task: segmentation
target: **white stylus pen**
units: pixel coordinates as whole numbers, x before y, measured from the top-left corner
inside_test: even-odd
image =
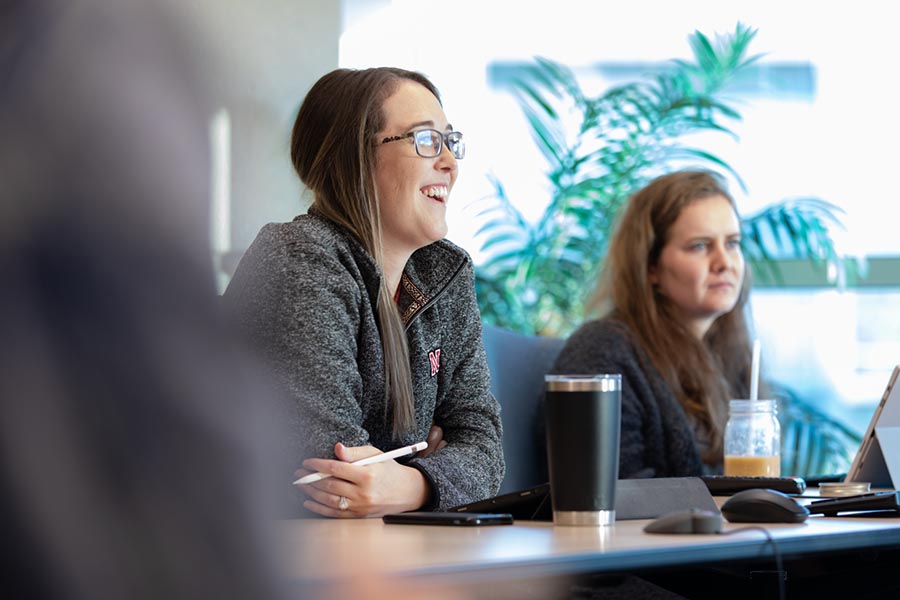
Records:
[[[350,464],[357,466],[362,466],[381,462],[408,455],[423,450],[427,447],[427,442],[423,441],[412,445],[400,448],[384,453],[361,459]],[[320,472],[316,472],[305,476],[293,482],[294,485],[301,484],[306,484],[328,478],[333,475]]]

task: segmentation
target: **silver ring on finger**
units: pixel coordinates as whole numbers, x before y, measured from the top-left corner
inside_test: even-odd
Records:
[[[349,502],[347,498],[343,496],[339,497],[338,505],[337,505],[339,510],[341,511],[345,511],[349,509]]]

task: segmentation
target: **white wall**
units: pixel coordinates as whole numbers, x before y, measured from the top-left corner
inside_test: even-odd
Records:
[[[306,209],[308,201],[289,161],[289,134],[298,107],[310,86],[323,74],[337,67],[343,8],[341,2],[332,0],[190,0],[182,5],[193,27],[204,37],[215,54],[206,61],[221,107],[229,112],[231,124],[231,248],[235,254],[243,253],[264,223],[289,220]]]

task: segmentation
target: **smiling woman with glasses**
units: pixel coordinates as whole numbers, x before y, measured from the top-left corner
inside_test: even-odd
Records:
[[[504,473],[499,406],[491,394],[470,256],[447,240],[446,210],[465,150],[463,136],[448,123],[435,86],[421,74],[390,67],[361,70],[340,69],[323,76],[310,90],[299,111],[292,131],[291,154],[296,172],[315,196],[310,211],[289,223],[266,225],[243,258],[225,295],[226,306],[264,354],[290,402],[293,455],[299,468],[286,482],[316,470],[332,476],[297,487],[304,509],[326,517],[370,517],[405,511],[444,509],[497,494]],[[347,463],[425,440],[428,448],[414,457],[357,467]]]

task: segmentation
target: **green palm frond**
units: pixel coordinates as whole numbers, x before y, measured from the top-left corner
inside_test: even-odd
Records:
[[[829,266],[840,267],[842,263],[829,232],[832,228],[842,226],[838,215],[844,213],[839,207],[817,198],[794,198],[774,203],[742,220],[743,248],[757,281],[784,284],[776,263],[780,259],[805,259],[825,270]]]
[[[815,406],[803,400],[788,388],[774,385],[770,391],[779,403],[779,416],[782,432],[782,473],[789,476],[802,476],[832,474],[846,472],[849,468],[854,450],[859,447],[862,438],[860,434],[834,418],[830,417]]]
[[[491,179],[496,191],[489,207],[478,216],[483,220],[478,232],[488,259],[480,268],[478,283],[483,318],[520,332],[565,336],[581,321],[585,296],[593,287],[618,211],[629,196],[656,176],[687,164],[729,173],[746,193],[746,183],[723,158],[686,142],[694,133],[709,132],[738,139],[732,127],[742,117],[727,95],[729,86],[742,71],[762,57],[748,52],[757,31],[738,22],[733,32],[711,38],[696,30],[689,38],[693,60],[672,60],[663,71],[647,78],[614,87],[597,96],[587,96],[571,68],[540,56],[513,76],[510,87],[524,114],[533,140],[547,163],[546,177],[552,189],[548,205],[538,220],[530,224],[515,207],[499,180]],[[823,267],[841,264],[828,231],[838,223],[836,207],[815,199],[783,200],[743,220],[744,248],[757,280],[780,282],[778,260],[788,257],[806,258]]]
[[[693,59],[670,61],[661,72],[609,89],[595,97],[585,93],[571,68],[540,56],[512,76],[511,90],[525,117],[532,139],[546,162],[546,176],[552,190],[546,209],[534,223],[524,218],[498,178],[489,177],[495,191],[480,212],[478,234],[488,258],[476,271],[476,288],[484,321],[517,332],[566,337],[582,319],[585,299],[596,280],[618,212],[628,197],[656,176],[687,165],[705,167],[729,174],[746,193],[747,187],[740,175],[723,158],[690,143],[694,134],[707,133],[738,140],[734,127],[742,118],[730,91],[739,74],[763,56],[748,53],[757,31],[739,22],[731,33],[709,37],[696,30],[688,39]],[[778,261],[793,259],[809,260],[825,273],[844,268],[829,232],[840,225],[841,210],[817,198],[791,198],[776,202],[742,219],[743,248],[756,282],[783,283]],[[846,470],[849,449],[858,443],[858,435],[782,389],[783,459],[787,475],[821,474]]]

